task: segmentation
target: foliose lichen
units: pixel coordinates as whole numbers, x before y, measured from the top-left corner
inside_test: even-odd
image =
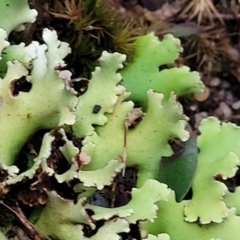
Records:
[[[67,198],[59,189],[43,188],[37,202],[29,204],[33,209],[33,213],[29,220],[36,231],[43,237],[62,240],[107,239],[122,239],[122,233],[129,233],[131,225],[138,223],[142,239],[155,240],[183,240],[187,239],[206,240],[215,239],[234,240],[239,238],[240,208],[238,201],[239,188],[233,193],[229,192],[225,184],[217,179],[226,179],[234,176],[239,165],[240,128],[230,123],[221,124],[216,118],[209,118],[203,121],[200,127],[200,135],[197,140],[197,145],[200,150],[198,157],[198,165],[191,184],[193,194],[190,200],[176,201],[174,191],[158,181],[159,165],[160,160],[173,154],[169,141],[178,139],[184,142],[190,137],[186,127],[188,118],[184,115],[182,107],[178,100],[178,96],[204,90],[198,72],[193,72],[187,67],[171,67],[181,51],[180,42],[171,35],[166,35],[161,42],[153,33],[137,38],[135,55],[128,65],[124,66],[126,55],[119,53],[111,53],[103,52],[98,66],[93,73],[86,92],[79,96],[71,85],[71,73],[67,70],[63,60],[70,51],[68,44],[58,40],[57,33],[52,30],[44,29],[42,35],[44,43],[33,42],[26,47],[25,44],[11,45],[7,38],[13,30],[22,30],[25,22],[33,22],[36,17],[36,11],[29,8],[26,0],[1,0],[0,5],[0,152],[1,195],[5,196],[14,186],[22,182],[31,181],[30,189],[39,189],[43,180],[52,178],[59,187],[65,184],[71,187],[73,197]],[[137,178],[136,187],[131,190],[131,200],[123,206],[112,208],[97,206],[89,203],[88,199],[95,191],[111,185],[116,175],[124,172],[126,167],[133,167],[137,169]],[[16,157],[31,136],[41,129],[48,130],[43,137],[39,152],[29,151],[27,155],[29,163],[28,168],[20,172],[16,164]],[[47,161],[52,157],[54,142],[61,138],[61,145],[57,148],[62,157],[56,159],[64,162],[65,169],[59,172]],[[21,80],[30,84],[28,91],[17,90],[16,83]],[[81,143],[78,147],[69,135],[81,139]],[[0,237],[5,238],[6,230],[3,226],[0,230]],[[34,208],[42,204],[42,210],[35,215]],[[87,236],[84,229],[87,225],[93,233]],[[135,112],[141,113],[137,117],[133,116]],[[159,71],[159,67],[166,68]]]

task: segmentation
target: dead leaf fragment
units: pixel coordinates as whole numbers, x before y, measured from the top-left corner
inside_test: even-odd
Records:
[[[139,119],[141,119],[142,118],[144,114],[141,108],[134,108],[129,114],[125,121],[125,122],[127,125],[128,126],[132,126],[137,124]]]

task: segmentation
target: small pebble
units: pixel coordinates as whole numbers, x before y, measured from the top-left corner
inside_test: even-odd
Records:
[[[209,84],[211,87],[215,87],[219,86],[221,81],[220,80],[219,78],[215,77],[213,77],[210,82]]]
[[[203,119],[207,117],[208,117],[208,116],[207,112],[203,111],[205,112],[201,112],[194,115],[195,121],[194,128],[197,129],[198,129],[199,125],[200,125],[200,123],[202,120]]]
[[[225,81],[224,81],[222,85],[222,87],[226,89],[230,89],[231,88],[231,84],[229,82]]]
[[[224,120],[225,119],[229,118],[232,114],[232,110],[231,109],[225,102],[221,102],[219,105],[219,106],[215,113],[220,116],[223,116]]]
[[[239,110],[240,108],[240,100],[238,101],[237,101],[232,104],[232,108],[235,110]]]
[[[198,107],[198,106],[194,104],[195,105],[191,105],[189,108],[193,111],[197,111]]]
[[[220,90],[222,91],[219,91],[217,95],[219,100],[218,99],[218,103],[220,99],[220,101],[225,99],[225,90]]]
[[[234,98],[231,92],[229,91],[227,91],[225,95],[225,101],[228,105],[232,105],[232,104],[234,100]]]

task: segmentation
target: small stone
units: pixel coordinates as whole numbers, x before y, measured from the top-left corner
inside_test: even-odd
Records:
[[[218,109],[216,111],[218,115],[219,113],[219,115],[224,117],[224,119],[225,119],[229,118],[232,114],[232,110],[231,109],[225,102],[221,102],[219,105]]]
[[[235,110],[239,110],[240,108],[240,100],[238,101],[237,101],[232,104],[232,108]]]
[[[225,90],[222,90],[218,92],[217,95],[218,98],[218,102],[225,99]]]
[[[200,123],[202,120],[203,119],[207,117],[208,117],[208,116],[207,112],[203,111],[205,112],[201,112],[194,115],[195,121],[194,128],[197,129],[198,129],[199,125],[200,125]]]
[[[219,78],[215,77],[213,77],[210,82],[209,84],[211,87],[215,87],[219,86],[221,81],[220,80]]]
[[[193,111],[197,111],[198,107],[198,106],[194,104],[195,105],[191,105],[189,108]]]
[[[225,100],[232,101],[233,101],[233,97],[232,93],[227,91],[226,94],[225,98],[227,99]]]
[[[228,82],[227,81],[223,81],[222,87],[225,89],[230,89],[231,88],[231,84]]]

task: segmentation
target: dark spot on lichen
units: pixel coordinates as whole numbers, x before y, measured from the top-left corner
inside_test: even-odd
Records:
[[[96,114],[101,110],[101,106],[99,105],[95,105],[93,108],[92,113]]]

